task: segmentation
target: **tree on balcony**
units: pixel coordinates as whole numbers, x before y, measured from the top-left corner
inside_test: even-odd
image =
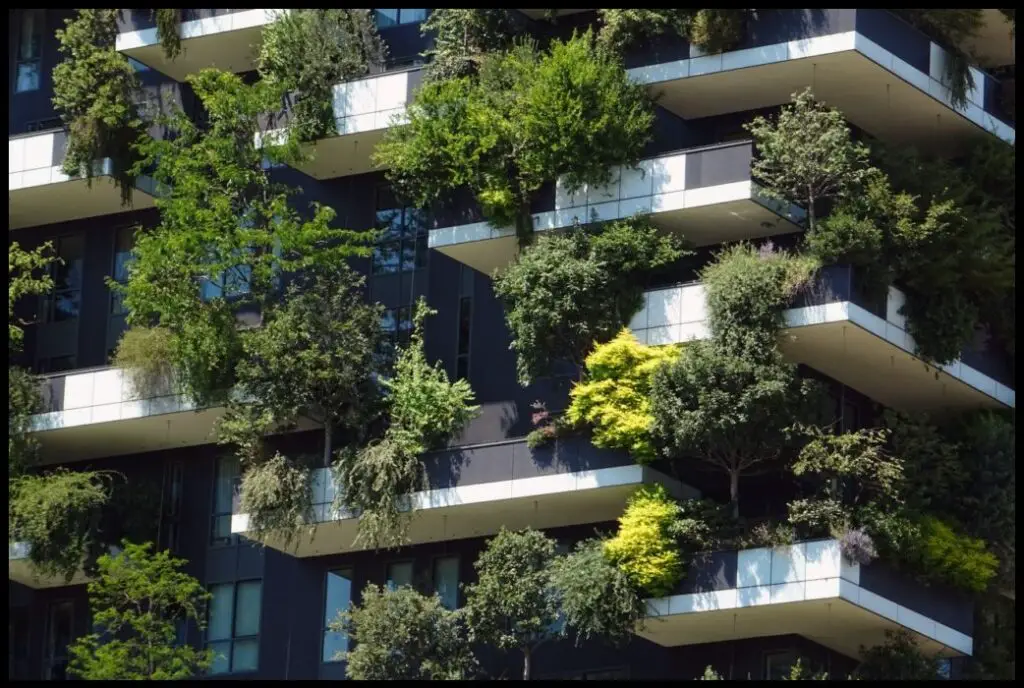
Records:
[[[706,53],[720,53],[731,48],[741,39],[745,21],[751,10],[743,9],[656,9],[619,8],[597,10],[601,23],[598,40],[609,47],[622,51],[631,45],[670,31],[682,37]]]
[[[189,644],[178,642],[178,625],[189,623],[196,624],[201,631],[205,626],[207,602],[210,596],[199,581],[181,570],[186,562],[171,556],[168,551],[152,553],[150,543],[140,545],[124,540],[122,551],[116,555],[105,555],[99,559],[99,577],[87,585],[93,624],[102,633],[91,633],[75,640],[69,647],[71,673],[83,680],[181,680],[196,678],[212,664],[213,650],[197,650]]]
[[[476,73],[489,54],[506,50],[511,46],[515,35],[522,32],[523,17],[518,11],[498,8],[461,9],[457,8],[431,9],[430,16],[421,25],[421,35],[433,35],[433,46],[423,54],[429,61],[425,71],[429,80],[440,80],[470,76]]]
[[[531,207],[544,183],[559,179],[569,193],[610,182],[614,166],[635,164],[649,138],[653,119],[651,103],[643,87],[630,82],[618,58],[595,45],[592,34],[586,33],[565,42],[555,41],[547,52],[540,52],[532,41],[519,42],[509,51],[486,56],[476,76],[433,81],[422,86],[407,111],[408,125],[388,129],[374,156],[398,190],[414,207],[428,207],[448,200],[455,191],[467,187],[481,205],[485,218],[496,227],[514,227],[522,245],[530,243],[533,231]]]

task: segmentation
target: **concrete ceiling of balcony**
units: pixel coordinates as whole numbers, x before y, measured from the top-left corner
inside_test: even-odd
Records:
[[[858,657],[861,646],[869,647],[883,643],[885,631],[905,628],[898,624],[839,598],[767,605],[724,610],[713,610],[659,617],[645,621],[645,628],[636,634],[660,645],[668,647],[734,640],[744,638],[797,634],[851,657]],[[958,653],[925,636],[914,633],[922,649],[933,654],[955,657]]]
[[[223,31],[186,39],[181,42],[182,51],[174,60],[168,59],[159,43],[124,49],[120,52],[178,81],[184,81],[187,76],[209,66],[236,73],[246,72],[255,69],[255,60],[261,45],[263,25],[230,31]]]
[[[122,207],[120,190],[115,187],[110,177],[93,178],[91,189],[85,179],[76,179],[64,182],[27,187],[9,191],[9,230],[45,225],[91,217],[97,217],[153,207],[154,201],[152,196],[138,189],[134,191],[131,207]]]
[[[938,412],[979,408],[1003,408],[999,401],[941,370],[927,364],[891,343],[849,321],[792,328],[782,332],[781,348],[790,360],[805,364],[843,383],[888,407],[907,412],[915,411]]]
[[[940,146],[946,155],[962,151],[975,139],[989,135],[973,123],[914,86],[904,81],[858,52],[850,51],[737,69],[652,84],[651,93],[660,96],[659,104],[683,118],[700,118],[788,103],[792,95],[810,86],[818,99],[841,110],[849,121],[880,139],[931,149]]]
[[[77,571],[69,582],[62,576],[41,576],[34,568],[27,557],[26,558],[9,559],[9,580],[19,583],[34,589],[42,589],[84,584],[90,580],[81,569]]]
[[[367,173],[379,169],[372,162],[372,153],[383,137],[385,129],[376,129],[368,131],[350,134],[332,136],[319,140],[312,145],[312,160],[295,167],[301,171],[319,180]]]

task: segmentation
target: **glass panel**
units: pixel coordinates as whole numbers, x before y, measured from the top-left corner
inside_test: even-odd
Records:
[[[43,10],[23,10],[18,55],[18,60],[32,60],[40,57],[40,49],[43,19]]]
[[[22,92],[38,90],[40,87],[40,79],[41,65],[39,61],[31,62],[19,62],[17,66],[16,85],[16,92]]]
[[[795,654],[790,651],[768,654],[765,658],[765,680],[783,680],[788,677],[792,666],[796,660]]]
[[[384,311],[383,311],[380,322],[380,327],[383,332],[391,334],[395,333],[397,330],[397,326],[396,313],[394,309],[389,309]]]
[[[130,260],[133,246],[134,234],[133,228],[127,227],[118,229],[115,239],[113,273],[112,278],[119,282],[126,282],[128,279],[128,264]]]
[[[402,24],[406,24],[425,21],[426,17],[426,9],[399,9],[399,22]]]
[[[231,672],[254,671],[258,669],[258,639],[249,639],[247,640],[235,640],[233,648],[231,667]]]
[[[393,242],[375,246],[373,257],[373,274],[390,274],[399,272],[401,244],[400,242]]]
[[[239,582],[236,594],[234,635],[237,637],[258,635],[259,631],[261,606],[261,597],[262,585],[260,581]]]
[[[405,222],[406,234],[409,236],[414,236],[427,235],[429,228],[427,218],[427,213],[421,209],[407,208],[405,211]]]
[[[412,587],[413,573],[413,562],[396,562],[388,565],[387,576],[387,586],[393,589],[404,586]]]
[[[128,59],[129,63],[135,72],[145,72],[150,70],[150,67],[130,57]]]
[[[459,557],[444,557],[436,560],[434,566],[434,589],[440,598],[443,605],[449,609],[455,609],[458,605]]]
[[[210,670],[210,674],[218,674],[230,672],[230,665],[229,661],[231,652],[231,641],[224,642],[210,643],[207,646],[214,652],[214,658]]]
[[[80,313],[80,306],[81,294],[78,290],[55,293],[54,298],[54,315],[53,320],[57,322],[78,318]]]
[[[470,323],[472,302],[470,297],[464,297],[460,299],[459,323],[458,344],[457,355],[468,355],[470,346]]]
[[[231,515],[226,515],[224,516],[219,516],[214,518],[213,537],[214,541],[229,540],[231,537]]]
[[[207,639],[212,640],[231,639],[231,618],[233,605],[234,584],[220,584],[211,586],[210,590],[212,597],[209,604],[209,623],[207,631]]]
[[[239,472],[239,465],[237,457],[223,457],[218,460],[215,505],[214,512],[220,514],[233,513],[235,506],[235,493],[240,479]]]
[[[397,25],[399,9],[375,9],[374,12],[377,25],[379,28],[383,28]]]
[[[245,265],[239,265],[226,272],[224,279],[224,290],[227,296],[231,297],[249,293],[252,271],[251,266]]]
[[[429,248],[428,243],[428,238],[426,235],[422,235],[417,237],[415,245],[415,268],[422,268],[426,267]]]
[[[58,239],[58,254],[62,261],[54,263],[54,277],[55,291],[74,290],[81,288],[82,280],[82,265],[83,239],[81,235],[64,237]]]
[[[61,602],[55,604],[51,607],[50,626],[50,656],[54,658],[66,656],[68,644],[72,641],[72,619],[73,607],[71,602]]]
[[[329,629],[330,625],[336,621],[339,613],[348,609],[352,598],[352,570],[341,570],[329,571],[327,575],[324,618],[323,624],[325,629]],[[347,650],[348,644],[347,636],[343,633],[327,630],[324,634],[322,660],[325,662],[336,661],[336,655]]]
[[[378,210],[376,214],[377,226],[380,231],[379,239],[383,240],[399,238],[403,232],[403,221],[401,209],[393,209],[386,209]]]

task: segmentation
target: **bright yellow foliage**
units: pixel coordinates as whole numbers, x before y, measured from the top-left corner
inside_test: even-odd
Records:
[[[626,327],[613,340],[598,346],[586,359],[587,379],[574,387],[571,393],[571,402],[565,417],[570,425],[588,424],[593,427],[593,442],[596,447],[627,450],[639,463],[646,463],[657,458],[649,433],[653,420],[650,409],[649,392],[654,371],[662,364],[678,355],[679,347],[674,345],[656,347],[641,344]]]
[[[669,594],[682,575],[683,569],[677,545],[671,533],[671,528],[677,517],[678,507],[661,485],[651,488],[641,488],[629,500],[626,510],[619,519],[620,526],[617,535],[603,544],[606,558],[623,571],[634,586],[648,595],[658,597]]]

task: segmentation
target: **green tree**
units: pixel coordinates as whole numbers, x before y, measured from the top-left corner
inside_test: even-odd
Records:
[[[258,66],[261,76],[284,90],[297,92],[292,111],[292,130],[300,141],[311,141],[336,133],[333,105],[333,90],[335,85],[366,75],[372,67],[384,65],[387,49],[380,37],[370,9],[293,9],[282,13],[263,30],[258,59]]]
[[[491,644],[503,650],[517,650],[523,654],[523,680],[530,680],[532,653],[543,643],[557,636],[556,624],[559,611],[557,595],[552,585],[551,572],[555,556],[555,543],[541,532],[529,529],[518,532],[503,529],[488,542],[475,564],[479,581],[466,587],[466,613],[473,640]]]
[[[842,113],[815,100],[809,88],[793,95],[793,102],[783,107],[775,122],[759,116],[745,126],[754,138],[758,154],[752,166],[753,176],[767,187],[766,191],[786,200],[805,206],[808,212],[808,230],[814,233],[821,202],[828,199],[843,198],[855,188],[868,172],[868,148],[853,141]]]
[[[426,358],[423,336],[424,320],[434,312],[422,297],[415,307],[413,332],[409,344],[399,350],[393,373],[378,380],[384,389],[388,426],[383,437],[364,446],[344,452],[334,464],[334,472],[339,482],[336,507],[357,510],[360,514],[358,540],[381,546],[400,544],[404,540],[406,521],[401,514],[408,511],[408,496],[424,484],[423,467],[419,457],[423,452],[441,447],[461,430],[476,413],[473,391],[466,380],[450,381],[439,361],[432,366]]]
[[[426,21],[421,24],[421,35],[434,35],[433,46],[423,54],[429,61],[426,68],[427,79],[439,80],[463,77],[474,75],[488,54],[506,50],[511,46],[513,37],[522,30],[522,15],[515,10],[492,8],[474,9],[433,9]]]
[[[24,298],[48,293],[53,287],[53,280],[47,269],[54,262],[60,262],[60,258],[52,255],[52,245],[49,241],[30,251],[21,248],[17,241],[9,243],[9,353],[20,351],[23,335],[23,327],[27,323],[15,315],[16,306]]]
[[[176,624],[195,623],[202,629],[205,624],[205,608],[209,595],[198,580],[182,571],[185,560],[174,558],[166,551],[153,554],[151,542],[140,545],[124,540],[122,552],[116,555],[105,555],[99,559],[99,577],[88,585],[93,624],[101,631],[78,638],[69,647],[71,673],[84,680],[179,680],[195,678],[211,665],[213,657],[211,649],[200,651],[177,642]]]
[[[56,31],[63,59],[53,70],[54,105],[69,132],[68,146],[62,166],[65,173],[71,175],[84,175],[91,185],[96,161],[108,156],[113,161],[113,179],[120,189],[123,203],[130,201],[134,183],[137,156],[135,145],[144,134],[143,123],[137,104],[138,80],[125,55],[116,50],[116,38],[118,33],[116,9],[79,9],[76,16],[67,19],[65,29]]]
[[[916,642],[910,634],[904,631],[886,631],[886,639],[883,644],[866,649],[861,649],[861,663],[856,670],[854,675],[856,679],[881,681],[902,680],[917,680],[930,681],[938,678],[938,665],[935,659],[928,656],[918,647]]]
[[[346,677],[353,680],[459,680],[469,678],[477,666],[460,612],[445,609],[437,595],[425,596],[406,586],[388,590],[369,583],[363,590],[360,604],[340,613],[338,618],[332,625],[333,630],[346,633],[355,648],[334,658],[346,660]]]
[[[297,153],[292,145],[271,145],[260,125],[261,115],[275,107],[280,94],[274,86],[262,81],[249,87],[238,76],[209,69],[188,78],[207,114],[205,124],[195,125],[181,111],[168,122],[172,136],[144,145],[145,164],[155,164],[155,178],[167,186],[167,193],[157,200],[161,222],[154,228],[138,232],[127,285],[110,285],[123,292],[131,326],[158,324],[169,331],[172,362],[182,389],[201,405],[224,396],[234,381],[235,364],[243,352],[235,314],[243,307],[263,307],[275,296],[280,275],[337,263],[353,255],[368,255],[372,233],[332,228],[334,211],[316,204],[306,220],[288,203],[295,190],[271,179],[268,163],[294,160]]]
[[[693,45],[708,53],[719,53],[732,48],[741,39],[744,20],[751,10],[739,9],[653,9],[620,8],[597,10],[601,23],[598,40],[609,47],[620,51],[642,39],[649,38],[671,31],[685,38]]]
[[[618,58],[596,47],[589,32],[565,42],[555,41],[548,52],[540,53],[531,42],[518,43],[512,50],[485,58],[477,76],[425,83],[408,109],[408,125],[388,129],[374,156],[403,196],[414,206],[425,207],[446,199],[459,188],[468,188],[480,203],[487,220],[498,227],[514,226],[522,243],[530,243],[533,230],[531,203],[544,183],[559,179],[569,192],[610,182],[614,166],[636,164],[649,137],[654,113],[643,86],[630,82]]]
[[[677,239],[664,235],[646,218],[638,217],[590,227],[575,227],[566,233],[545,235],[524,250],[512,264],[494,277],[494,291],[505,307],[507,324],[512,335],[511,348],[517,353],[517,371],[520,383],[525,387],[536,377],[549,374],[555,361],[566,360],[581,370],[592,346],[612,339],[641,307],[646,275],[683,255]]]
[[[668,458],[676,460],[697,459],[728,475],[730,500],[734,516],[739,517],[739,477],[777,466],[778,461],[794,444],[790,426],[814,406],[816,386],[809,381],[798,379],[794,365],[783,362],[779,356],[765,361],[754,361],[720,350],[712,342],[700,341],[687,345],[677,360],[659,368],[654,375],[651,394],[654,433]]]
[[[551,579],[553,587],[558,591],[560,611],[564,617],[566,629],[573,633],[577,643],[597,638],[616,643],[628,643],[645,610],[645,604],[625,571],[605,557],[605,543],[599,540],[588,540],[578,544],[574,552],[566,556],[555,559],[552,565]]]

